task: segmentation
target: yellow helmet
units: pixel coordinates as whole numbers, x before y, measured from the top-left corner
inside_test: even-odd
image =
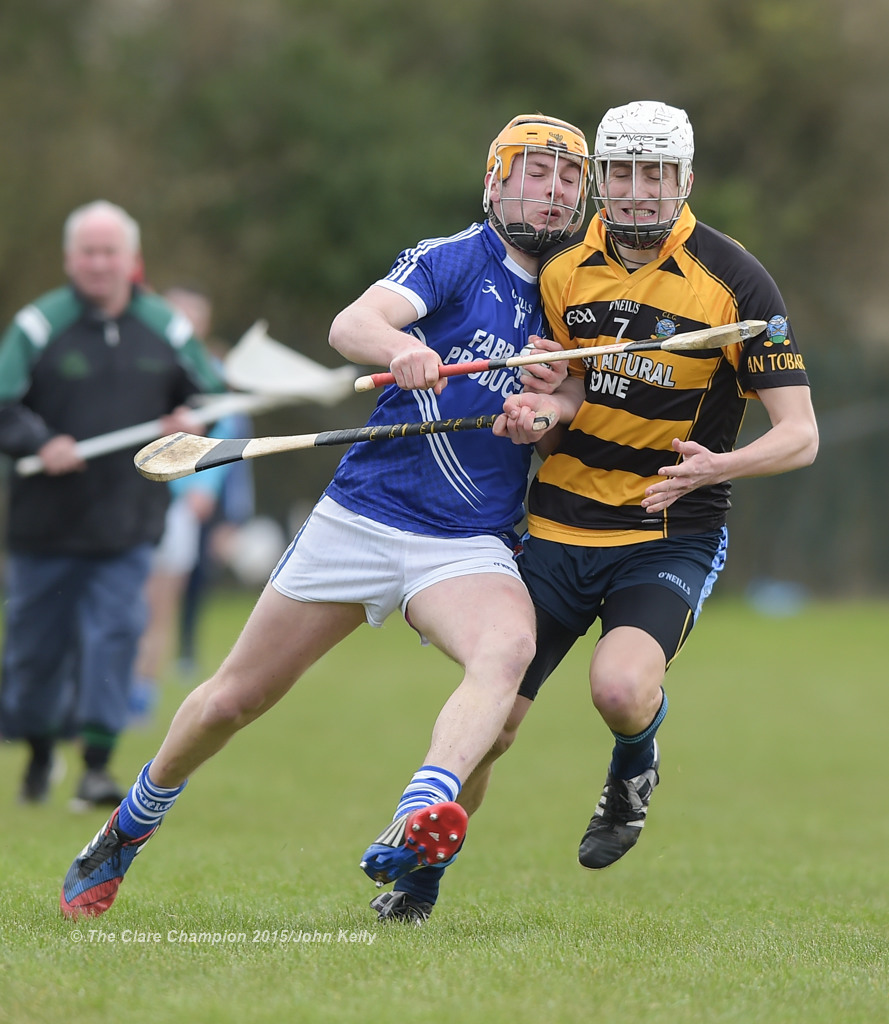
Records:
[[[539,254],[545,246],[571,235],[582,223],[585,211],[589,174],[589,149],[583,132],[568,122],[540,114],[526,114],[512,118],[490,144],[486,167],[487,175],[483,201],[483,207],[495,229],[511,244],[522,251],[534,255]],[[580,185],[575,202],[570,207],[547,199],[551,212],[557,208],[569,214],[562,228],[554,230],[535,230],[524,218],[514,223],[504,223],[493,208],[491,193],[493,183],[501,185],[510,176],[516,156],[526,160],[528,153],[540,151],[556,155],[552,174],[557,177],[560,160],[568,160],[580,167]],[[526,198],[523,190],[518,202],[539,204],[543,201]]]
[[[489,148],[486,171],[493,171],[499,158],[503,168],[502,178],[506,179],[511,172],[513,159],[527,148],[560,151],[574,156],[585,173],[589,158],[588,146],[583,131],[567,122],[540,114],[528,114],[515,117],[506,125],[492,142]]]

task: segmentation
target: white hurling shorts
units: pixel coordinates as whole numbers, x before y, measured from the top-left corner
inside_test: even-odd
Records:
[[[377,522],[347,510],[326,495],[317,504],[271,575],[271,585],[283,595],[298,601],[363,604],[368,624],[378,628],[397,607],[404,613],[411,598],[425,588],[451,578],[484,573],[499,573],[521,579],[512,554],[503,542],[490,534],[463,538],[444,538],[407,532]]]
[[[186,496],[181,496],[172,500],[167,510],[163,535],[153,554],[152,570],[185,575],[190,573],[199,560],[200,546],[201,524],[192,510]]]

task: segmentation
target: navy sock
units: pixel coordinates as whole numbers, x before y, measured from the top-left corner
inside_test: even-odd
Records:
[[[408,874],[397,880],[394,886],[394,891],[406,893],[420,900],[435,904],[439,893],[439,887],[441,879],[446,869],[437,867],[422,867]]]
[[[617,779],[631,779],[653,766],[655,735],[667,712],[668,704],[666,695],[662,688],[662,701],[656,716],[644,731],[631,737],[614,732],[615,743],[610,768],[611,774]]]

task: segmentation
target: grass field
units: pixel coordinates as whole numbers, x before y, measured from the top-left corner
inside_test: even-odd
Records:
[[[393,618],[381,632],[364,629],[327,657],[276,710],[241,734],[195,776],[170,818],[133,867],[110,913],[77,926],[58,914],[58,888],[70,861],[103,821],[103,815],[74,816],[65,808],[77,775],[76,761],[48,805],[22,808],[15,799],[25,755],[20,745],[0,745],[0,1022],[92,1022],[110,1017],[134,1024],[300,1021],[350,1024],[412,1020],[502,1022],[618,1021],[622,1024],[881,1024],[889,1021],[889,791],[885,737],[889,713],[886,661],[889,604],[812,604],[795,617],[766,619],[740,603],[713,599],[667,682],[672,709],[661,731],[662,778],[641,843],[624,861],[602,873],[586,872],[575,863],[577,842],[599,795],[611,741],[589,706],[585,680],[589,644],[579,646],[548,683],[513,750],[501,763],[461,858],[449,872],[436,913],[424,929],[376,925],[367,904],[376,891],[356,865],[424,753],[433,717],[457,679],[454,667]],[[129,779],[154,751],[184,688],[169,680],[158,727],[128,734],[116,759],[119,774]],[[221,596],[205,625],[207,669],[225,652],[250,606],[250,598]]]

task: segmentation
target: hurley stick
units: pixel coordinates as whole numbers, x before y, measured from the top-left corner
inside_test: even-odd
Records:
[[[232,413],[258,413],[289,403],[293,400],[285,396],[228,393],[213,396],[206,402],[192,411],[193,418],[202,423],[212,423]],[[155,419],[82,440],[77,443],[76,450],[79,457],[86,460],[128,448],[157,437],[162,427],[162,419]],[[44,466],[38,454],[20,457],[15,463],[15,472],[21,476],[30,476],[43,472]]]
[[[184,433],[167,435],[142,448],[135,456],[134,463],[141,474],[151,480],[165,482],[221,465],[271,454],[317,447],[469,430],[491,428],[497,417],[490,415],[476,418],[462,418],[325,431],[313,434],[265,437],[250,439],[217,439]],[[539,415],[534,422],[535,428],[544,429],[552,424],[553,415]]]
[[[442,365],[439,369],[439,378],[463,375],[505,368],[511,368],[540,363],[587,358],[624,352],[651,351],[681,351],[704,350],[742,342],[760,333],[767,327],[766,321],[746,320],[660,339],[653,339],[646,341],[618,343],[612,345],[552,351],[542,351],[527,355],[520,355],[507,358],[469,361]],[[355,380],[354,387],[357,393],[394,383],[394,375],[387,371],[359,377]]]
[[[266,320],[258,320],[231,349],[223,362],[223,376],[229,385],[241,392],[210,396],[208,401],[192,413],[199,422],[212,423],[233,412],[260,413],[277,407],[309,401],[327,405],[336,403],[351,393],[356,370],[353,365],[329,369],[268,336]],[[155,419],[82,440],[77,443],[77,455],[86,460],[157,439],[161,431],[161,419]],[[15,464],[16,474],[29,477],[44,470],[41,458],[37,454],[20,457]]]

